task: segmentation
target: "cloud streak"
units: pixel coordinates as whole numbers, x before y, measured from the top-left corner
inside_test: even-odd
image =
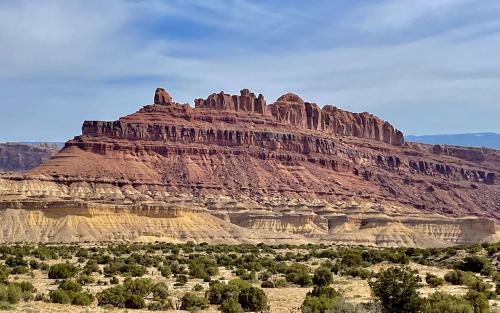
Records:
[[[500,9],[496,1],[443,0],[435,1],[378,1],[368,5],[351,1],[284,2],[235,0],[229,1],[54,1],[41,3],[27,1],[0,3],[0,68],[0,141],[65,140],[79,133],[79,127],[84,119],[114,119],[150,101],[154,88],[161,85],[172,91],[175,100],[192,103],[192,99],[221,90],[236,92],[245,87],[264,93],[269,103],[286,91],[298,92],[306,99],[321,105],[331,103],[350,110],[373,112],[388,120],[407,133],[422,134],[479,131],[500,131],[498,120],[500,113],[500,62],[496,56],[500,50]]]

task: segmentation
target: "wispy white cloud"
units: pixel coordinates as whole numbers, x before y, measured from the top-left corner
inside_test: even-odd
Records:
[[[0,140],[62,140],[78,134],[82,119],[111,119],[133,111],[150,100],[152,91],[159,84],[171,90],[176,100],[186,102],[222,89],[231,92],[247,87],[263,93],[270,102],[286,91],[296,91],[306,99],[322,104],[331,103],[356,111],[368,110],[381,115],[406,132],[416,133],[480,131],[500,131],[496,116],[500,116],[500,64],[496,56],[500,50],[500,25],[492,16],[500,13],[493,1],[379,1],[371,5],[353,6],[347,2],[338,8],[329,1],[315,1],[313,6],[291,2],[287,5],[266,2],[241,0],[223,1],[52,1],[39,2],[21,1],[0,4],[0,69],[0,108]],[[182,35],[191,28],[202,34],[193,38]],[[449,19],[443,26],[441,18]],[[483,14],[482,5],[489,7]]]

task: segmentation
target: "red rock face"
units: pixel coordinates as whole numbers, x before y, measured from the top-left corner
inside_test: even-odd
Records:
[[[321,109],[314,103],[304,102],[299,96],[289,93],[282,96],[274,103],[270,107],[272,114],[279,122],[309,129],[322,131],[328,134],[333,134],[345,136],[352,136],[372,139],[396,145],[400,145],[404,144],[404,138],[403,134],[388,123],[366,112],[362,113],[353,113],[341,110],[333,106],[327,105]]]
[[[262,95],[256,96],[244,88],[239,95],[213,94],[206,99],[195,99],[196,108],[172,102],[171,97],[160,89],[155,94],[155,104],[145,106],[137,112],[112,122],[86,121],[82,128],[82,134],[67,142],[65,148],[53,158],[36,169],[32,173],[52,176],[54,180],[67,182],[76,181],[98,182],[102,181],[143,186],[147,190],[161,187],[170,191],[196,194],[221,194],[233,197],[305,199],[325,199],[330,201],[354,199],[410,205],[426,211],[458,215],[470,214],[500,218],[500,186],[498,180],[500,164],[500,153],[494,150],[431,146],[404,142],[403,134],[388,123],[368,113],[351,113],[328,105],[321,109],[314,103],[305,102],[295,94],[282,95],[275,103],[267,106]]]
[[[157,88],[155,92],[154,103],[155,104],[160,104],[167,105],[172,104],[172,98],[169,94],[169,93],[164,90],[166,89],[161,88]]]
[[[0,144],[0,171],[12,171],[14,172],[31,170],[49,159],[58,151],[58,147],[55,145],[45,144],[35,145],[37,146],[17,143],[6,143],[4,144]]]
[[[240,95],[232,95],[226,94],[222,91],[218,94],[212,94],[206,99],[195,99],[195,108],[201,109],[222,110],[224,111],[256,113],[264,115],[269,115],[266,103],[262,94],[257,97],[247,89],[240,90]]]

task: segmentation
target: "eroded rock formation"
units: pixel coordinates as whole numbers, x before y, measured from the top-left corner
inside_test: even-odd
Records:
[[[41,164],[51,158],[59,149],[57,145],[49,144],[30,145],[19,143],[4,143],[0,145],[0,171],[23,171],[30,170]]]
[[[202,201],[195,206],[230,224],[234,236],[249,229],[263,233],[248,235],[255,239],[272,229],[279,233],[293,234],[292,239],[388,245],[433,245],[442,245],[486,240],[496,235],[495,221],[500,219],[500,186],[498,179],[500,164],[500,152],[488,149],[474,149],[406,143],[402,133],[386,122],[368,113],[352,113],[327,105],[322,108],[291,93],[281,96],[272,105],[267,105],[262,95],[257,96],[244,88],[239,95],[213,94],[206,99],[195,99],[195,108],[174,102],[166,91],[160,88],[155,91],[154,103],[115,121],[84,121],[81,135],[67,142],[64,149],[47,162],[21,177],[15,176],[4,177],[0,189],[0,207],[43,210],[47,207],[72,209],[67,199],[81,198],[87,209],[103,206],[107,210],[118,208],[131,214],[126,217],[127,222],[137,214],[151,218],[165,218],[164,222],[148,221],[158,235],[160,227],[179,217],[152,213],[167,210],[193,213],[194,202]],[[350,201],[376,204],[373,209],[356,217],[348,205]],[[179,205],[166,205],[165,200],[172,195],[184,195],[190,200]],[[210,199],[230,199],[231,205],[220,208],[210,206]],[[473,215],[489,222],[470,222],[455,218]],[[334,212],[314,209],[314,202],[335,208]],[[468,232],[482,226],[481,236],[472,236]],[[133,224],[138,233],[147,234],[147,228]],[[305,210],[293,208],[293,202],[303,203]],[[338,225],[338,216],[345,216],[348,220]],[[242,203],[246,203],[237,213],[233,210]],[[220,231],[219,237],[230,236],[227,232]],[[424,238],[418,233],[427,228]],[[393,206],[403,210],[394,213]],[[260,207],[253,205],[269,203]]]

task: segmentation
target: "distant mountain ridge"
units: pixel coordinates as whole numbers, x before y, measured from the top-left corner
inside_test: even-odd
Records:
[[[429,135],[418,136],[408,135],[404,137],[408,141],[430,144],[444,144],[461,146],[476,147],[486,147],[495,149],[500,150],[500,134],[489,132],[482,133],[475,133],[453,134]]]

